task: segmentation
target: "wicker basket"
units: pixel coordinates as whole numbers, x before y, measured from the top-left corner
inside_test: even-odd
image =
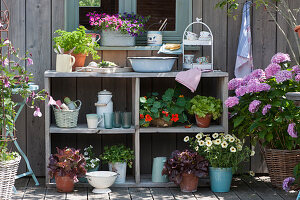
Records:
[[[18,168],[21,158],[21,156],[18,156],[15,160],[7,161],[0,162],[0,199],[3,200],[10,200],[13,192],[13,188],[15,181],[15,177],[17,173]]]
[[[78,119],[79,111],[81,107],[81,103],[82,104],[80,100],[78,100],[73,103],[76,103],[77,107],[77,109],[73,110],[61,110],[60,108],[56,108],[54,105],[53,108],[55,117],[56,125],[61,128],[70,128],[77,127],[77,123]]]
[[[265,149],[265,150],[264,154],[268,169],[271,180],[271,184],[275,187],[280,188],[282,188],[283,180],[288,177],[292,177],[293,175],[293,169],[300,161],[300,150],[285,150],[269,149]]]

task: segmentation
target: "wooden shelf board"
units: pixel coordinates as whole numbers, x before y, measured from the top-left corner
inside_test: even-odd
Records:
[[[151,175],[147,174],[148,175],[141,175],[141,182],[136,184],[133,176],[130,176],[126,178],[126,182],[122,184],[114,184],[110,187],[179,187],[179,186],[172,182],[162,183],[155,183],[151,181]],[[210,183],[209,178],[199,178],[199,181],[198,186],[201,187],[205,187],[209,186]],[[88,183],[77,183],[76,182],[75,187],[93,187]],[[47,187],[54,187],[57,185],[54,183],[46,183]]]
[[[54,70],[49,70],[45,71],[44,76],[47,78],[56,78],[54,77],[61,78],[74,78],[79,77],[77,78],[83,77],[81,78],[88,77],[100,77],[98,78],[104,77],[125,78],[175,78],[179,71],[160,73],[145,73],[131,72],[119,73],[103,74],[96,72],[57,72]],[[228,77],[228,73],[216,70],[215,71],[202,73],[202,77],[214,78],[223,77]]]
[[[93,129],[88,129],[86,124],[79,124],[77,127],[73,128],[60,128],[53,124],[50,127],[50,133],[55,134],[61,133],[68,134],[68,133],[71,134],[93,134],[131,134],[135,133],[135,130],[133,125],[130,129],[119,128],[107,129],[103,128]]]
[[[140,128],[140,133],[196,133],[203,132],[205,133],[224,132],[225,130],[223,126],[221,125],[211,125],[210,127],[206,128],[200,128],[196,126],[192,126],[191,128],[186,128],[183,126],[176,127],[160,128],[152,127],[144,128]]]
[[[134,51],[138,50],[142,50],[157,51],[162,47],[160,46],[136,46],[126,47],[122,47],[112,46],[114,47],[106,46],[100,46],[100,48],[95,49],[98,50],[123,50],[127,51],[127,50],[129,51],[134,50]],[[186,50],[199,50],[199,46],[192,46],[190,47],[185,47]]]

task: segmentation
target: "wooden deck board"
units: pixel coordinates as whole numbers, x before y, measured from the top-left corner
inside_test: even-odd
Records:
[[[292,191],[288,193],[280,189],[274,188],[271,185],[269,177],[264,176],[262,177],[242,177],[234,178],[230,193],[214,193],[207,187],[199,187],[196,193],[182,193],[179,188],[159,187],[161,188],[150,188],[146,187],[142,188],[130,188],[126,187],[118,188],[119,187],[111,188],[112,192],[108,194],[92,194],[92,187],[86,188],[75,188],[74,193],[58,193],[55,188],[46,188],[44,182],[45,178],[38,178],[41,185],[36,187],[33,180],[27,177],[16,180],[16,186],[19,193],[13,194],[12,199],[22,200],[23,199],[32,199],[61,200],[65,199],[76,200],[94,199],[113,200],[173,200],[177,199],[180,200],[278,200],[276,199],[285,200],[295,200],[297,196],[297,191]]]

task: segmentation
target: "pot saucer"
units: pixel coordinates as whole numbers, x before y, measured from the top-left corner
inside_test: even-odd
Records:
[[[109,188],[101,189],[94,188],[92,191],[93,193],[98,194],[107,194],[111,192],[111,190]]]

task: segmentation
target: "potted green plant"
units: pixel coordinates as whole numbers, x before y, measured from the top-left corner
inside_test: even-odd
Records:
[[[151,125],[159,127],[169,127],[173,125],[173,123],[184,123],[188,120],[185,111],[189,106],[189,102],[188,98],[184,97],[181,93],[179,88],[174,88],[176,89],[168,88],[160,99],[159,94],[155,92],[144,97],[140,97],[140,126],[147,127]]]
[[[209,97],[197,95],[191,99],[190,104],[189,113],[195,115],[197,126],[202,127],[200,128],[205,128],[209,127],[211,119],[213,118],[215,120],[221,116],[222,110],[222,104],[220,99],[217,99],[213,97]]]
[[[297,107],[293,101],[288,99],[287,96],[291,92],[300,92],[300,66],[294,66],[290,64],[290,58],[288,54],[278,53],[272,57],[270,65],[264,70],[260,69],[255,70],[250,74],[244,78],[231,80],[228,84],[228,88],[235,91],[235,96],[229,97],[224,103],[230,110],[234,129],[232,130],[241,138],[251,136],[253,146],[258,142],[264,146],[264,154],[273,186],[280,188],[282,187],[282,183],[285,178],[293,175],[293,169],[300,161],[300,141],[298,135],[300,131],[300,107]]]
[[[86,28],[82,26],[81,26],[76,30],[72,32],[68,32],[60,29],[55,31],[55,32],[58,36],[53,38],[53,39],[55,43],[54,48],[58,50],[58,52],[61,47],[64,51],[64,53],[70,53],[70,51],[74,51],[70,54],[75,57],[75,62],[73,66],[73,72],[75,69],[75,67],[83,67],[85,63],[86,57],[90,52],[95,60],[100,59],[98,55],[96,49],[100,46],[96,43],[98,42],[93,42],[92,38],[90,35],[86,34]]]
[[[96,157],[94,152],[93,151],[93,146],[91,145],[85,148],[84,149],[84,153],[83,153],[86,163],[85,168],[87,171],[88,172],[98,171],[100,165],[100,161],[99,158]],[[87,183],[88,182],[86,178],[82,177],[83,178],[78,178],[79,181],[85,183]]]
[[[74,190],[74,182],[78,182],[77,176],[78,177],[83,177],[86,173],[87,172],[85,168],[86,162],[83,155],[82,154],[81,155],[79,150],[76,150],[72,148],[68,148],[60,149],[57,146],[57,153],[55,154],[51,154],[49,158],[49,163],[48,167],[49,171],[49,174],[51,178],[55,178],[56,186],[58,192],[62,192],[66,193],[71,192]]]
[[[9,40],[0,40],[0,48],[2,52],[0,56],[0,68],[1,66],[0,75],[0,151],[0,199],[11,199],[12,191],[21,157],[17,152],[13,152],[7,148],[9,142],[16,139],[14,134],[16,129],[15,126],[15,121],[17,116],[18,102],[13,102],[13,96],[19,96],[26,101],[27,108],[35,109],[33,116],[42,116],[40,109],[35,103],[39,100],[44,100],[48,97],[48,93],[43,90],[33,92],[30,86],[33,79],[33,74],[27,71],[33,63],[33,61],[30,57],[30,53],[26,52],[25,56],[19,56],[19,50],[14,48]],[[21,63],[27,63],[26,67]]]
[[[250,155],[254,155],[254,152],[251,152],[249,148],[245,146],[243,146],[243,142],[234,135],[227,134],[221,133],[220,134],[216,133],[213,134],[211,138],[209,134],[198,133],[194,138],[190,138],[187,135],[184,139],[185,142],[189,142],[190,146],[201,155],[205,157],[209,162],[210,165],[209,170],[211,189],[214,192],[229,192],[231,184],[232,178],[232,174],[237,171],[238,165],[242,162],[249,158]]]
[[[114,145],[110,147],[106,146],[104,147],[104,151],[102,155],[100,157],[103,161],[108,163],[110,171],[117,172],[118,176],[115,182],[116,183],[125,183],[126,179],[126,170],[127,164],[131,169],[134,158],[134,153],[131,149],[126,147],[123,145]]]
[[[208,175],[208,166],[209,164],[207,160],[196,152],[193,152],[189,150],[182,151],[176,150],[172,152],[170,158],[166,162],[163,169],[162,175],[168,175],[170,180],[171,181],[180,186],[182,192],[193,192],[197,191],[198,182],[198,178],[205,177]]]
[[[101,30],[101,39],[100,41],[102,46],[135,46],[135,37],[142,34],[146,32],[145,25],[148,20],[149,20],[149,16],[145,17],[135,14],[131,14],[127,13],[121,14],[110,15],[103,13],[99,13],[94,12],[88,14],[90,25],[96,30]]]

